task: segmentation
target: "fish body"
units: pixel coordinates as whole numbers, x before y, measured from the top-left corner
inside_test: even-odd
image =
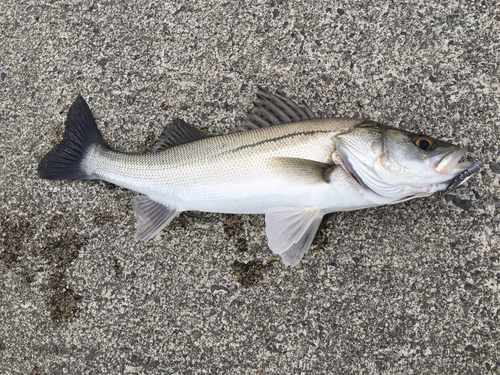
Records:
[[[334,151],[333,136],[364,121],[360,119],[314,119],[305,121],[268,127],[246,132],[238,132],[216,137],[209,137],[151,154],[126,154],[99,147],[87,156],[85,169],[95,177],[144,194],[156,201],[182,211],[195,210],[199,211],[241,214],[265,214],[270,208],[291,206],[320,208],[324,213],[357,209],[390,203],[387,199],[359,185],[352,175],[342,168],[333,169],[327,182],[321,174],[314,174],[316,168],[321,168],[325,165],[332,165],[332,155]],[[302,166],[299,161],[306,161]]]
[[[401,202],[412,198],[429,196],[454,184],[461,184],[456,177],[471,174],[468,169],[472,163],[458,163],[465,152],[463,148],[422,135],[396,129],[364,119],[316,118],[306,104],[298,106],[280,93],[273,95],[261,89],[254,109],[239,132],[213,137],[208,136],[181,120],[175,120],[167,127],[153,148],[154,152],[146,154],[128,154],[112,150],[105,143],[83,98],[79,96],[69,110],[63,141],[43,158],[38,169],[40,177],[51,180],[70,179],[101,179],[143,194],[132,199],[137,219],[136,240],[150,240],[181,212],[194,210],[210,212],[266,215],[266,231],[270,248],[282,258],[285,264],[295,266],[310,246],[323,216],[329,212],[354,210]]]

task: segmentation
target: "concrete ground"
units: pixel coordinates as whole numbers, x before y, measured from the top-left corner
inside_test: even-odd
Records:
[[[58,0],[32,1],[4,0],[0,7],[1,41],[0,68],[0,219],[2,238],[0,253],[0,374],[500,374],[499,111],[500,93],[500,3],[496,1],[265,1],[144,1]],[[258,85],[281,90],[296,100],[304,100],[321,116],[364,117],[409,130],[418,131],[468,147],[467,160],[484,162],[481,173],[459,190],[433,201],[415,200],[397,205],[327,216],[313,248],[296,268],[285,267],[266,245],[263,216],[184,213],[150,243],[134,243],[135,220],[130,203],[133,192],[98,181],[42,181],[35,174],[39,159],[61,139],[66,112],[79,92],[86,98],[105,138],[113,148],[131,152],[148,150],[167,122],[178,116],[211,134],[229,132],[250,107]]]

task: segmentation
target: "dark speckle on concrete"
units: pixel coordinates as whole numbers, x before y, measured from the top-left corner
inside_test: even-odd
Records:
[[[500,174],[500,163],[498,162],[493,162],[489,163],[489,165],[490,168],[493,173]]]
[[[7,74],[4,72],[2,72],[0,76],[1,80],[4,81],[5,81],[6,77],[7,79]]]
[[[473,189],[472,190],[472,191],[476,199],[480,199],[481,197],[477,190]]]
[[[107,64],[109,60],[107,58],[103,58],[98,60],[98,64],[102,67],[103,67]]]
[[[472,345],[469,345],[467,346],[463,349],[467,352],[474,353],[476,352],[476,348]]]
[[[123,269],[118,259],[114,259],[114,262],[112,266],[113,271],[116,277],[120,278],[123,274]]]
[[[448,195],[445,196],[446,201],[449,202],[453,203],[456,206],[464,210],[468,210],[471,208],[472,204],[473,203],[469,200],[466,200],[462,199],[457,196],[448,194]]]
[[[134,97],[136,96],[130,95],[126,98],[126,101],[128,105],[132,105],[135,101],[136,98]]]
[[[195,330],[191,332],[191,335],[195,340],[200,338],[202,335],[200,331],[196,330]]]
[[[305,351],[307,350],[301,349],[298,353],[298,358],[300,359],[304,358],[307,352]]]

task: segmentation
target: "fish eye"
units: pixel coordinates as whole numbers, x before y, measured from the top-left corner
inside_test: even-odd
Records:
[[[433,141],[430,137],[423,135],[419,135],[421,136],[417,136],[414,140],[414,143],[420,148],[424,150],[428,150],[432,147],[433,143]]]

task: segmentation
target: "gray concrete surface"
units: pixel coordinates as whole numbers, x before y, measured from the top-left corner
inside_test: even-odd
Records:
[[[256,1],[24,1],[2,0],[0,7],[0,120],[1,225],[0,282],[0,374],[8,374],[448,374],[500,374],[499,133],[500,5],[498,1]],[[178,116],[210,133],[228,132],[250,106],[258,85],[281,90],[325,116],[360,116],[469,146],[467,159],[486,163],[479,176],[449,196],[430,202],[421,200],[369,210],[329,215],[312,250],[294,270],[283,266],[266,246],[263,216],[237,216],[197,213],[184,214],[150,244],[134,243],[135,220],[129,202],[135,193],[96,181],[39,181],[35,169],[41,157],[61,139],[66,112],[79,92],[88,100],[104,136],[112,147],[127,151],[147,150],[167,122]]]

